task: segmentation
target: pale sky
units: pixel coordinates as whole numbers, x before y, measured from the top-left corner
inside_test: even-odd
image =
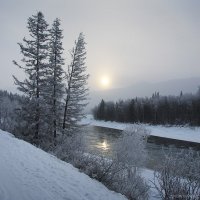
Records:
[[[0,22],[1,26],[0,37],[0,52],[1,56],[0,69],[0,89],[8,89],[13,91],[14,86],[12,76],[14,74],[18,77],[23,78],[23,73],[12,64],[12,60],[19,61],[21,57],[19,48],[16,42],[22,42],[23,37],[28,35],[27,24],[27,19],[38,11],[42,11],[50,26],[56,17],[60,18],[64,36],[63,45],[65,50],[66,66],[70,61],[70,57],[68,52],[73,46],[74,41],[80,32],[84,32],[87,45],[87,60],[88,72],[90,75],[89,85],[92,90],[96,90],[103,89],[103,84],[110,88],[124,87],[139,82],[147,81],[154,82],[164,81],[170,79],[195,77],[200,76],[200,0],[31,0],[0,0]],[[104,80],[100,79],[105,76]]]

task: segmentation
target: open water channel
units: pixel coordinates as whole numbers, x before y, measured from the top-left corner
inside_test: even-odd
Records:
[[[86,143],[86,145],[89,151],[95,154],[100,154],[108,157],[112,157],[115,145],[116,145],[117,141],[122,135],[122,131],[114,129],[101,127],[93,126],[86,126],[83,128],[84,132],[83,136]],[[145,168],[154,169],[157,164],[163,161],[164,157],[164,153],[167,153],[170,149],[176,152],[179,149],[187,149],[191,147],[192,148],[197,151],[199,151],[200,149],[195,145],[186,143],[176,140],[171,140],[167,139],[150,137],[147,142],[146,148],[148,155],[148,157]]]

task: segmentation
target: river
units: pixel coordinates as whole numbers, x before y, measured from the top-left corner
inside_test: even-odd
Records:
[[[85,125],[83,133],[84,131],[83,137],[86,144],[87,150],[95,154],[100,154],[105,156],[110,157],[113,155],[114,146],[116,145],[117,141],[122,134],[122,132],[123,131],[114,129],[101,127],[93,126],[86,126]],[[164,153],[170,152],[169,151],[169,149],[176,152],[179,149],[188,149],[189,145],[179,141],[172,141],[168,139],[150,137],[147,141],[146,147],[147,153],[147,161],[145,165],[145,167],[151,169],[155,169],[155,167],[158,163],[162,162],[164,157]]]

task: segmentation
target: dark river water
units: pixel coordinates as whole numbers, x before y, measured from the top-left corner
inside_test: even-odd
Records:
[[[86,143],[88,150],[89,151],[95,154],[100,154],[108,157],[112,157],[114,148],[117,142],[117,141],[122,134],[122,131],[114,129],[101,127],[91,126],[86,126],[82,129],[84,129],[84,139]],[[167,139],[163,139],[151,137],[148,140],[146,147],[147,153],[148,155],[146,164],[145,164],[147,168],[154,169],[157,164],[162,162],[164,157],[164,153],[168,153],[169,149],[176,152],[179,149],[188,149],[190,146],[190,144],[185,144],[182,142],[176,141],[172,141]],[[196,147],[192,147],[196,149],[197,151]]]

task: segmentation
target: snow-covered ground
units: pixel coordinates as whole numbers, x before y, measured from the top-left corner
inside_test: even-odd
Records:
[[[103,185],[95,180],[80,172],[71,165],[58,159],[55,157],[35,147],[28,143],[18,139],[6,132],[0,130],[0,200],[71,200],[122,200],[126,199],[125,197],[109,190]]]
[[[194,128],[186,127],[173,126],[167,127],[158,125],[156,126],[151,125],[143,124],[146,128],[150,130],[150,135],[155,136],[180,140],[184,141],[188,141],[198,143],[200,143],[200,127],[192,127]],[[104,121],[94,120],[92,116],[93,115],[87,115],[87,117],[86,118],[82,120],[81,124],[90,124],[90,125],[103,127],[112,128],[116,129],[123,130],[127,127],[131,125],[132,124],[127,123],[123,123],[115,122]]]
[[[24,141],[17,139],[11,134],[0,130],[0,200],[13,200],[17,199],[24,200],[48,200],[54,199],[61,200],[119,200],[126,199],[124,196],[109,190],[103,185],[97,181],[90,178],[86,175],[80,172],[71,165],[58,159],[55,157],[39,149]],[[157,126],[143,125],[151,131],[151,135],[195,142],[200,142],[200,128],[178,127],[171,127]],[[99,121],[93,119],[91,115],[88,115],[86,119],[82,120],[82,124],[86,124],[123,130],[131,124],[123,123]],[[151,181],[153,180],[153,170],[143,169],[141,174],[153,188]],[[158,199],[154,197],[157,193],[155,189],[151,188],[150,193],[150,200]]]

